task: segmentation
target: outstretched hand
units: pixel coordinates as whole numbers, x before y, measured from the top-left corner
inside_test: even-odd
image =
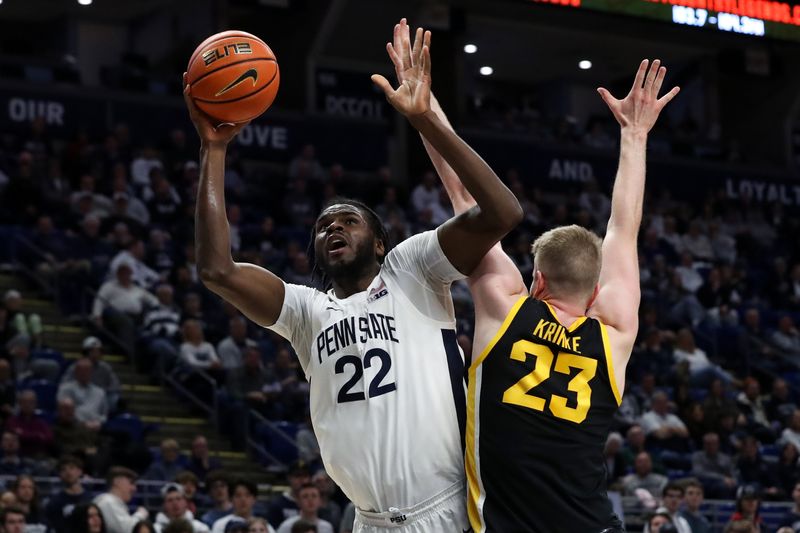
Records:
[[[408,117],[422,114],[430,110],[431,88],[430,32],[417,28],[415,41],[413,47],[410,42],[409,28],[404,18],[400,23],[394,27],[394,43],[387,43],[387,51],[393,63],[399,86],[394,90],[386,78],[377,74],[372,75],[371,80],[381,88],[390,104],[396,109]]]
[[[220,123],[205,113],[197,107],[191,96],[191,85],[187,83],[187,74],[183,73],[183,93],[185,102],[189,111],[190,117],[198,133],[202,144],[209,145],[227,145],[250,121],[239,123]]]
[[[660,60],[656,59],[649,66],[649,60],[644,59],[640,65],[633,85],[627,96],[621,100],[614,98],[606,88],[597,88],[598,92],[605,102],[622,128],[627,128],[648,133],[655,123],[661,111],[679,92],[680,88],[676,86],[663,96],[658,98],[666,73],[667,69],[660,65]]]
[[[414,76],[415,72],[413,65],[412,58],[419,56],[422,46],[430,46],[431,35],[431,31],[425,31],[421,28],[417,28],[412,46],[410,35],[410,27],[408,26],[406,18],[402,18],[399,23],[395,25],[393,33],[393,42],[386,44],[387,52],[393,64],[398,84],[402,84],[406,78]]]

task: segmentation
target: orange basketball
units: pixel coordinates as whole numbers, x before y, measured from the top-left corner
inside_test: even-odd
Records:
[[[274,54],[267,44],[252,34],[234,30],[215,34],[201,43],[191,57],[187,69],[187,81],[191,86],[191,96],[198,107],[212,117],[222,122],[238,123],[256,118],[269,108],[276,96],[279,85],[279,68]]]

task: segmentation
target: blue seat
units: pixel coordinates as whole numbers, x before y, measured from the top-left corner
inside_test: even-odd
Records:
[[[31,360],[49,360],[59,364],[62,374],[66,366],[66,360],[62,352],[48,348],[41,349],[37,349],[32,351],[30,355]]]
[[[261,423],[257,424],[255,430],[257,438],[261,443],[267,452],[279,461],[285,464],[291,463],[297,460],[298,456],[298,451],[295,443],[295,439],[298,429],[297,425],[291,422],[281,421],[270,423]]]
[[[139,442],[143,440],[145,432],[145,426],[141,420],[137,415],[130,413],[121,413],[110,419],[104,425],[104,429],[110,432],[127,434],[132,441]]]

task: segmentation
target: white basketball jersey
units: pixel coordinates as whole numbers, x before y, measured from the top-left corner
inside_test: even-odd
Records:
[[[380,271],[367,290],[342,299],[307,287],[287,284],[284,304],[278,321],[270,328],[291,341],[310,383],[311,416],[325,469],[359,509],[383,512],[391,507],[408,508],[437,494],[464,478],[462,437],[465,418],[465,387],[463,377],[463,356],[456,342],[454,310],[449,290],[452,281],[463,278],[442,253],[435,230],[409,238],[388,254]]]

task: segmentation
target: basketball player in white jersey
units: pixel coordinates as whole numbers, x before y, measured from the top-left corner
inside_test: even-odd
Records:
[[[485,162],[430,110],[430,58],[428,46],[420,46],[406,59],[413,74],[395,91],[384,77],[372,76],[391,104],[404,115],[458,173],[477,204],[433,230],[411,237],[390,251],[379,218],[364,204],[348,200],[329,206],[319,216],[313,230],[315,260],[332,287],[327,293],[286,283],[265,268],[232,261],[224,202],[224,164],[226,147],[245,124],[214,126],[213,121],[196,108],[191,100],[191,86],[184,87],[185,100],[201,140],[201,171],[196,214],[197,263],[203,283],[259,324],[272,329],[291,341],[310,384],[311,416],[325,468],[357,508],[355,531],[372,533],[400,528],[407,533],[460,532],[470,529],[466,515],[463,460],[464,403],[463,358],[456,343],[454,311],[449,289],[451,282],[471,273],[486,252],[522,220],[521,206]]]
[[[648,60],[642,62],[630,93],[624,100],[617,100],[605,89],[598,90],[622,128],[619,168],[613,192],[611,217],[602,247],[602,260],[589,293],[570,291],[552,281],[588,265],[571,265],[569,256],[554,265],[534,257],[534,282],[530,290],[525,287],[519,270],[498,244],[490,250],[468,280],[475,304],[476,322],[468,404],[467,467],[469,486],[469,517],[474,533],[516,531],[591,531],[575,524],[607,520],[606,516],[575,517],[577,510],[567,511],[561,508],[563,503],[587,497],[581,493],[557,495],[548,509],[538,509],[534,504],[535,494],[519,494],[512,488],[527,472],[513,469],[493,473],[507,484],[502,494],[488,494],[480,474],[494,465],[482,465],[480,451],[502,456],[504,450],[483,448],[479,439],[481,367],[514,318],[516,311],[528,297],[546,302],[555,320],[566,328],[575,327],[590,317],[602,323],[607,334],[608,376],[618,405],[620,391],[624,389],[625,372],[638,328],[639,281],[636,242],[642,213],[647,135],[664,107],[679,92],[677,87],[658,99],[666,71],[656,59],[650,69]],[[459,173],[437,154],[435,147],[426,143],[426,147],[451,199],[456,213],[472,208],[474,201],[459,180]],[[553,249],[553,242],[562,241],[561,248],[575,249],[568,239],[577,232],[568,227],[552,230],[538,240]],[[550,453],[553,469],[567,475],[573,456]],[[541,436],[531,436],[532,445],[574,445],[573,435],[565,431],[553,441],[536,442]],[[537,357],[528,357],[538,362],[525,388],[529,390],[547,379],[550,369],[540,370]],[[403,20],[395,29],[395,48],[410,46],[408,28]],[[388,51],[400,80],[404,82],[408,75],[399,55],[390,47]],[[499,502],[492,511],[505,510],[503,516],[487,518],[487,497]],[[546,480],[533,480],[527,485],[536,491],[548,489]],[[435,112],[446,122],[443,111],[434,101]],[[532,520],[524,511],[540,514]],[[618,531],[612,526],[603,531]],[[417,31],[416,42],[423,37]],[[592,277],[582,272],[583,279]]]

